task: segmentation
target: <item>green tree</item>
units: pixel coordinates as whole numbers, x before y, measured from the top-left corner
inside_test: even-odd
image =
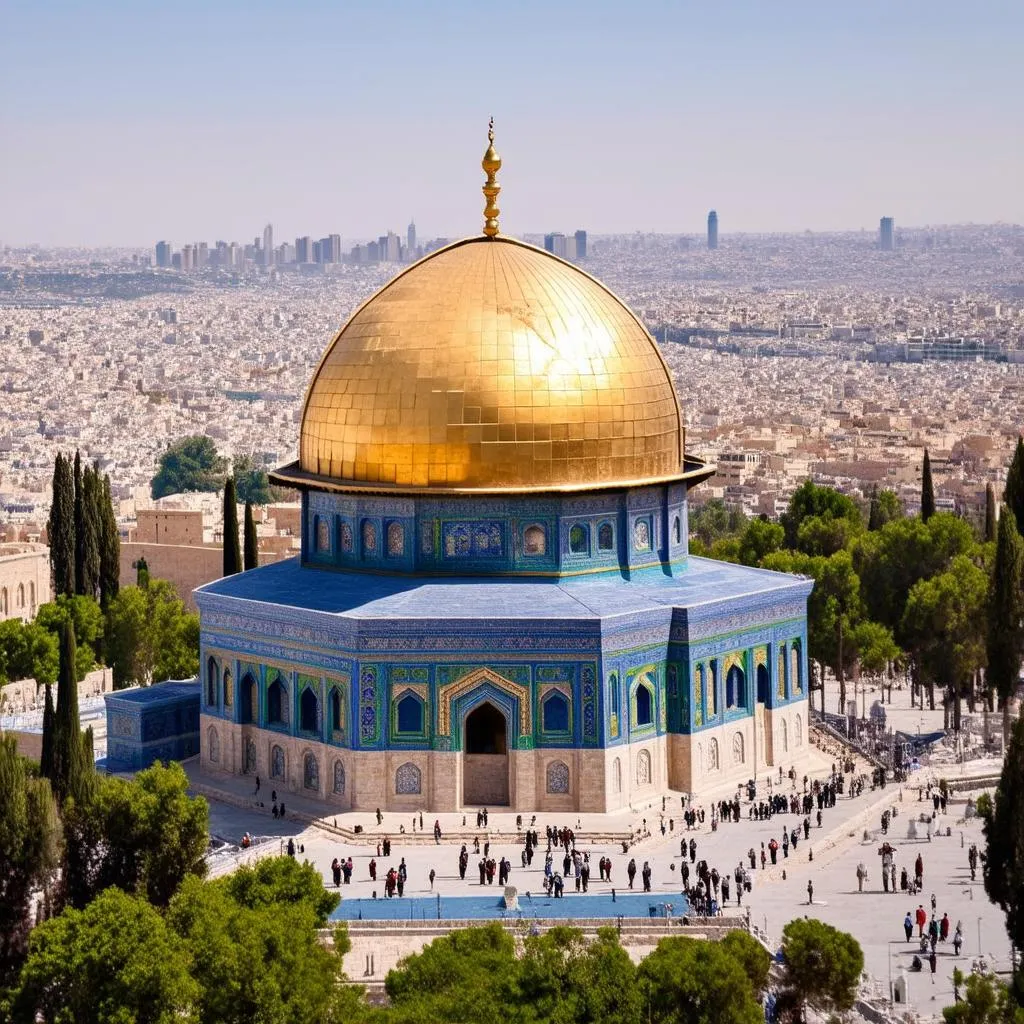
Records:
[[[983,876],[986,893],[1005,913],[1007,932],[1011,942],[1018,950],[1024,948],[1024,815],[1020,812],[1024,804],[1024,718],[1016,718],[1007,747],[999,783],[991,803],[979,801],[979,812],[984,814],[983,824],[986,846],[986,855],[983,860]]]
[[[953,1005],[942,1009],[942,1014],[946,1024],[1024,1024],[1024,1009],[1017,1005],[1009,988],[994,975],[972,973],[966,976],[956,967],[953,973],[954,991],[964,990],[964,996]]]
[[[77,672],[80,679],[95,668],[101,659],[104,648],[104,620],[102,611],[95,598],[78,595],[71,597],[59,594],[55,601],[41,605],[35,619],[37,624],[51,633],[57,638],[63,625],[69,622],[73,625],[76,643]]]
[[[248,499],[245,503],[244,518],[244,569],[247,571],[258,567],[258,540],[251,503]]]
[[[782,548],[785,538],[784,528],[780,525],[769,521],[763,516],[748,521],[739,541],[739,562],[745,565],[758,566],[766,556]]]
[[[418,953],[404,958],[385,978],[385,989],[398,1021],[441,1021],[465,1024],[491,1024],[495,1015],[517,1005],[517,981],[519,971],[513,938],[496,921],[484,926],[456,930],[431,942]]]
[[[37,895],[49,893],[59,861],[62,841],[61,826],[49,783],[45,778],[32,778],[27,770],[25,760],[18,754],[15,736],[0,734],[0,886],[0,992],[13,981],[26,953],[28,937],[35,917],[33,904]]]
[[[691,538],[696,538],[702,543],[705,549],[709,549],[716,540],[726,536],[729,532],[729,511],[724,502],[718,498],[707,501],[702,505],[692,507],[689,516],[689,530]]]
[[[101,607],[105,610],[109,605],[110,600],[118,593],[120,582],[120,540],[114,508],[109,475],[104,475],[102,492],[97,499],[100,505],[100,533],[101,541],[99,586]]]
[[[76,566],[76,578],[78,593],[94,599],[98,595],[100,583],[102,548],[102,524],[101,517],[102,485],[95,467],[86,466],[82,472],[81,507],[76,503],[76,544],[81,552],[81,564]]]
[[[170,494],[191,491],[219,491],[223,485],[227,464],[226,460],[218,455],[213,440],[206,435],[194,435],[182,439],[169,447],[160,457],[158,470],[151,483],[151,492],[154,499]]]
[[[150,579],[148,564],[144,556],[141,556],[134,564],[136,571],[136,585],[140,588],[144,589],[148,587]]]
[[[145,899],[112,888],[101,894],[83,910],[71,909],[40,925],[32,934],[29,954],[12,995],[12,1020],[17,1024],[33,1024],[37,1020],[68,1024],[198,1024],[199,985],[190,977],[188,947]]]
[[[884,489],[880,492],[874,491],[871,498],[869,522],[868,527],[869,531],[879,530],[887,523],[903,516],[903,511],[900,501],[896,493],[889,489]]]
[[[34,679],[39,686],[56,682],[58,667],[58,642],[56,636],[36,622],[24,623],[17,619],[9,619],[0,622],[0,668],[4,681]]]
[[[924,682],[932,695],[931,702],[934,707],[933,689],[936,683],[950,685],[954,696],[954,728],[959,728],[960,698],[970,687],[974,673],[985,665],[986,608],[988,597],[988,580],[986,573],[965,556],[957,556],[947,571],[915,584],[908,597],[904,615],[902,629]]]
[[[75,592],[79,594],[86,594],[85,583],[85,552],[86,536],[83,527],[85,500],[83,474],[80,450],[76,450],[73,465],[74,501],[74,530],[75,552]]]
[[[795,1021],[802,1020],[806,1009],[810,1008],[822,1014],[842,1013],[853,1007],[864,962],[863,951],[854,937],[818,920],[804,918],[790,921],[783,930],[784,969],[778,1004],[783,1017]]]
[[[263,505],[270,504],[274,499],[273,489],[270,484],[268,475],[265,469],[255,465],[251,456],[236,456],[233,462],[232,469],[232,476],[235,482],[237,499],[242,502],[248,502],[254,505]]]
[[[91,735],[87,741],[82,734],[78,710],[78,678],[76,664],[76,649],[74,631],[70,623],[64,623],[60,633],[60,659],[58,679],[57,702],[55,711],[52,746],[52,773],[50,780],[56,798],[62,805],[69,797],[80,803],[87,802],[95,781],[94,763],[88,757],[91,746]]]
[[[66,456],[58,452],[55,459],[52,483],[52,500],[47,529],[54,593],[70,595],[75,594],[75,532],[74,481],[71,466]]]
[[[242,571],[242,559],[239,547],[239,529],[234,479],[229,477],[225,483],[223,497],[223,575],[227,576]]]
[[[732,955],[731,951],[716,942],[671,936],[660,941],[654,951],[643,960],[638,971],[641,994],[646,1008],[642,1019],[653,1024],[763,1024],[763,1014],[743,964]]]
[[[188,796],[188,777],[177,762],[165,766],[158,763],[142,771],[131,781],[114,777],[99,777],[92,798],[65,809],[66,855],[63,870],[65,903],[83,908],[102,891],[113,886],[145,897],[153,905],[165,908],[186,878],[204,876],[206,869],[205,854],[208,843],[208,806],[204,798]]]
[[[1019,535],[1024,536],[1024,437],[1018,436],[1017,444],[1007,474],[1003,500],[1008,505],[1015,517]]]
[[[926,447],[924,453],[922,472],[921,517],[925,523],[934,515],[936,510],[934,490],[929,453]]]
[[[744,969],[755,995],[760,996],[768,986],[771,958],[764,946],[747,931],[738,929],[727,933],[721,941],[722,946]]]
[[[892,630],[880,623],[864,619],[854,627],[853,640],[861,670],[872,678],[881,678],[892,663],[901,657],[902,652],[894,640]]]
[[[55,719],[55,712],[51,685],[46,683],[45,688],[44,707],[42,723],[41,751],[40,760],[40,775],[48,780],[53,776],[53,746]]]
[[[133,586],[122,588],[109,605],[106,624],[107,650],[116,688],[135,683],[146,685],[158,680],[190,678],[198,673],[199,643],[198,616],[187,611],[170,584],[166,580],[152,579],[145,588]]]
[[[996,541],[997,530],[995,492],[992,483],[986,484],[986,498],[984,528],[984,532],[983,536],[986,543],[992,543]]]
[[[1024,647],[1024,544],[1016,528],[1016,521],[1006,505],[999,519],[995,561],[988,591],[987,681],[997,692],[1002,704],[1004,738],[1010,735],[1009,701],[1014,695],[1017,687]]]
[[[786,546],[813,555],[830,555],[840,550],[865,528],[860,510],[852,499],[831,488],[818,486],[808,479],[795,491],[781,520],[785,533]]]

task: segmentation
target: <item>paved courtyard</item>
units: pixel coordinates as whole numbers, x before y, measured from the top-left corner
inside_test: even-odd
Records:
[[[887,994],[889,978],[908,970],[918,942],[904,942],[903,918],[921,903],[929,913],[934,892],[938,919],[948,912],[952,930],[960,920],[965,940],[960,959],[954,959],[951,941],[939,944],[937,973],[907,973],[910,1004],[927,1016],[952,1002],[952,971],[955,964],[967,971],[980,951],[996,969],[1007,969],[1010,954],[1001,911],[988,902],[979,879],[971,883],[966,853],[973,842],[983,849],[980,823],[964,819],[965,798],[949,803],[929,842],[925,823],[917,822],[918,839],[908,839],[908,822],[933,809],[929,801],[919,801],[919,787],[939,778],[997,771],[998,761],[924,768],[906,785],[839,797],[835,807],[824,809],[820,828],[813,810],[809,840],[803,840],[803,815],[781,814],[761,822],[749,819],[745,792],[742,799],[742,821],[711,828],[711,801],[735,795],[735,788],[705,795],[696,805],[705,809],[705,823],[689,832],[683,824],[679,794],[652,803],[618,815],[537,815],[540,843],[531,867],[523,869],[514,813],[489,813],[489,830],[480,829],[481,854],[469,846],[469,865],[464,882],[458,876],[459,845],[429,838],[436,817],[423,813],[427,842],[423,842],[419,815],[385,813],[379,826],[372,813],[354,813],[338,817],[338,825],[362,825],[370,842],[348,845],[327,830],[291,820],[280,822],[250,804],[260,798],[269,807],[268,792],[255,797],[247,780],[215,780],[241,807],[214,800],[211,804],[211,832],[235,842],[244,831],[270,838],[245,857],[283,849],[291,837],[299,855],[313,862],[331,887],[331,860],[353,858],[352,883],[341,887],[342,899],[384,897],[383,876],[404,860],[409,874],[405,897],[480,895],[485,892],[497,902],[503,892],[497,883],[481,888],[477,866],[489,831],[491,857],[512,862],[510,882],[520,893],[543,894],[545,826],[568,826],[581,833],[602,834],[650,831],[624,854],[620,844],[607,841],[584,845],[591,862],[590,896],[576,895],[573,878],[566,879],[566,899],[578,905],[578,917],[606,914],[611,890],[627,891],[626,867],[630,858],[637,860],[636,892],[641,889],[640,872],[646,860],[653,870],[651,903],[668,902],[681,891],[680,838],[697,840],[696,858],[729,875],[750,849],[782,836],[782,827],[799,829],[800,842],[785,858],[780,848],[777,865],[753,870],[753,892],[742,901],[756,925],[777,943],[785,924],[797,916],[814,916],[855,934],[864,949],[867,969]],[[897,876],[905,865],[910,875],[919,852],[924,862],[924,891],[918,896],[882,892],[879,848],[885,839],[894,846]],[[897,707],[890,712],[907,731],[941,727],[942,713],[901,707],[908,695],[896,691]],[[436,815],[444,832],[477,832],[474,813]],[[810,779],[829,777],[834,753],[815,749]],[[776,770],[771,778],[771,792],[803,792],[803,778],[779,780]],[[598,880],[597,862],[603,855],[612,859],[612,882]],[[377,855],[376,842],[387,836],[393,841],[390,859]],[[887,837],[881,835],[880,818],[886,808],[895,814]],[[869,873],[863,892],[858,892],[856,870],[862,861]],[[314,802],[288,797],[295,811],[315,811]],[[769,792],[767,779],[759,779],[758,798]],[[370,859],[377,860],[377,882],[370,880]],[[814,905],[808,906],[807,881],[813,882]],[[555,869],[561,870],[561,855],[555,854]],[[737,905],[734,884],[729,907]],[[389,960],[398,959],[400,943]],[[229,857],[219,870],[236,861]]]

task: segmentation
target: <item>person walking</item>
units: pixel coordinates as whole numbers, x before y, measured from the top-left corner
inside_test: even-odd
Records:
[[[631,891],[634,886],[634,880],[637,869],[635,859],[631,858],[627,867],[628,887]]]
[[[918,927],[918,938],[923,937],[928,918],[923,906],[920,903],[914,916]]]
[[[642,869],[643,891],[646,892],[651,892],[651,882],[652,870],[649,864],[649,862],[645,861]]]
[[[907,942],[911,942],[913,931],[913,920],[910,912],[907,913],[903,923],[906,939]]]
[[[813,905],[813,882],[809,879],[807,884],[808,900],[808,905]]]
[[[436,875],[435,870],[431,868],[428,875],[430,888],[430,891],[433,892]]]
[[[958,920],[953,937],[954,956],[959,957],[963,941],[963,937],[961,924]]]
[[[857,867],[856,874],[858,885],[858,892],[862,893],[864,882],[867,876],[866,868],[863,862],[860,862]]]

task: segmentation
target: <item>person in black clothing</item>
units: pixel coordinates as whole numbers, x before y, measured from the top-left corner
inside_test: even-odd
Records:
[[[627,867],[628,885],[629,889],[633,889],[634,880],[637,869],[635,859],[631,858]]]

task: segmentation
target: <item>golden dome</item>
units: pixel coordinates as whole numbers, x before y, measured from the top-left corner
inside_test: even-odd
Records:
[[[683,430],[671,377],[654,341],[631,311],[605,287],[574,266],[540,249],[511,239],[479,237],[460,242],[431,254],[399,275],[357,310],[324,354],[307,394],[301,428],[299,470],[338,486],[383,484],[391,487],[514,491],[574,489],[675,478],[683,472]]]

